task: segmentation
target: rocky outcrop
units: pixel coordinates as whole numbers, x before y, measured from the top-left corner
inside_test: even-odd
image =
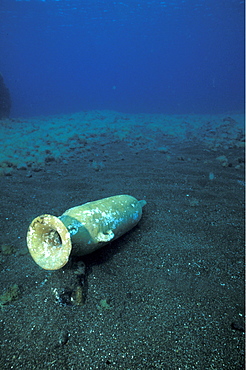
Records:
[[[9,117],[11,108],[11,98],[9,90],[6,86],[4,82],[3,76],[2,76],[0,72],[0,120]]]

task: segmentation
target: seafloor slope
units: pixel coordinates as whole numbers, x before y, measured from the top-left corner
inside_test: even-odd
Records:
[[[0,290],[0,369],[162,369],[166,370],[191,369],[243,369],[244,359],[244,186],[244,146],[243,117],[239,115],[201,116],[130,115],[113,112],[81,112],[67,116],[39,117],[32,119],[13,119],[1,121],[0,130],[2,145],[0,164],[1,217]],[[28,226],[34,217],[43,213],[59,215],[68,208],[88,201],[122,193],[129,194],[147,201],[140,224],[126,235],[95,253],[79,260],[73,260],[62,270],[48,272],[38,267],[28,254],[25,239]],[[71,289],[82,286],[83,297],[77,297],[76,304],[71,304]]]

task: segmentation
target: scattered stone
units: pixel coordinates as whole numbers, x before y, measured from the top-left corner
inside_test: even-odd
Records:
[[[229,162],[227,157],[224,155],[220,155],[222,156],[218,156],[216,159],[223,167],[227,167],[229,166]]]
[[[161,153],[165,154],[169,153],[169,148],[165,146],[162,147],[157,148],[157,150]]]
[[[244,164],[239,164],[235,166],[235,170],[236,168],[237,170],[243,168],[244,168]]]
[[[62,330],[59,336],[58,341],[58,345],[61,346],[65,345],[68,341],[69,337],[69,333],[65,330]]]
[[[215,176],[213,172],[210,172],[209,175],[209,180],[211,180],[211,181],[215,179]]]
[[[18,299],[20,293],[19,286],[16,284],[15,284],[10,287],[1,295],[0,296],[0,307],[6,304],[8,304],[13,301]]]
[[[231,328],[234,330],[242,332],[245,332],[245,326],[244,328],[243,324],[236,322],[232,322],[231,324]]]
[[[59,293],[56,287],[54,290],[53,288],[53,292],[55,295],[56,300],[59,305],[64,306],[68,306],[72,305],[71,299],[72,293],[72,289],[68,289],[68,288],[65,289],[60,292]]]
[[[112,307],[109,305],[107,297],[106,299],[101,299],[98,306],[96,307],[100,310],[98,311],[106,310],[110,310]]]
[[[95,171],[99,171],[103,169],[101,168],[104,168],[104,164],[101,162],[93,160],[91,166]]]
[[[1,253],[4,255],[8,255],[15,254],[16,250],[16,248],[12,245],[8,245],[2,244],[1,247]]]
[[[11,176],[13,173],[13,168],[11,167],[0,167],[0,175],[7,176]]]
[[[27,165],[24,161],[23,163],[18,164],[16,168],[18,169],[16,170],[27,170]]]
[[[56,288],[53,288],[52,291],[55,296],[55,299],[58,304],[62,306],[80,306],[84,304],[86,300],[87,290],[87,274],[86,267],[83,261],[79,261],[76,263],[75,261],[72,268],[59,271],[56,275]]]
[[[16,252],[16,256],[22,256],[29,255],[29,251],[28,248],[24,248],[24,247],[20,249]]]
[[[57,161],[56,160],[54,156],[50,155],[45,158],[45,163],[48,164],[49,163]]]
[[[71,298],[71,302],[73,305],[80,306],[84,304],[84,298],[83,289],[81,285],[79,285],[75,287],[76,288],[72,291]]]

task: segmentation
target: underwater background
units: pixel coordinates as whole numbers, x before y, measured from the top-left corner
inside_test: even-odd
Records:
[[[0,270],[0,369],[51,370],[243,370],[245,365],[245,130],[244,83],[244,1],[238,0],[138,0],[115,1],[111,0],[0,0]],[[41,229],[36,252],[46,264],[39,264],[27,240],[28,227],[36,217],[46,214],[59,217],[68,209],[93,201],[124,194],[130,195],[145,204],[141,219],[135,227],[117,239],[110,241],[115,229],[98,232],[94,222],[91,228],[100,241],[110,242],[92,253],[80,257],[74,242],[66,265],[56,270],[43,269],[50,263],[50,251],[62,252],[64,244],[56,229]],[[121,216],[107,216],[107,206],[100,216],[116,226]],[[77,222],[66,234],[68,241],[78,227]]]
[[[123,1],[103,0],[1,0],[0,9],[1,22],[0,55],[0,70],[11,93],[13,103],[12,116],[31,116],[41,114],[69,113],[76,111],[96,109],[114,110],[129,113],[222,113],[230,111],[242,112],[244,105],[244,0],[179,0],[157,1],[129,0]]]

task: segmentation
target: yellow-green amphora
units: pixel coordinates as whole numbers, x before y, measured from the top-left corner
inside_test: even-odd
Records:
[[[116,239],[134,227],[140,221],[142,214],[142,207],[147,203],[143,200],[139,201],[133,197],[128,195],[118,195],[86,203],[82,205],[68,209],[59,217],[46,214],[36,217],[30,225],[27,234],[27,243],[30,254],[36,263],[44,269],[49,270],[57,270],[64,266],[68,261],[70,255],[82,256],[91,253],[106,244]]]

